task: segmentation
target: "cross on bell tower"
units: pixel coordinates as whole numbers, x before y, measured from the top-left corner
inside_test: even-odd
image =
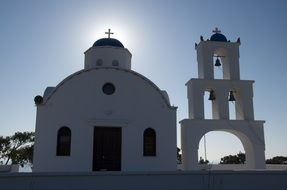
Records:
[[[221,33],[221,31],[217,28],[219,27],[215,27],[215,30],[211,31],[214,33]]]
[[[105,32],[105,34],[108,34],[108,38],[110,38],[110,35],[113,34],[115,34],[111,32],[111,29],[108,29],[108,32]]]

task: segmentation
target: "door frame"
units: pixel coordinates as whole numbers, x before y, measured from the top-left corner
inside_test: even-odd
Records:
[[[93,150],[92,167],[92,171],[121,171],[122,169],[122,127],[116,126],[94,126],[93,137]],[[114,156],[119,159],[116,159],[114,163],[111,163],[110,168],[104,169],[102,170],[95,167],[98,162],[97,163],[96,157],[100,155],[101,158],[101,154],[106,154],[106,150],[107,151],[109,152],[108,148],[112,148],[115,147],[104,142],[108,140],[112,142],[112,143],[116,143],[120,146],[115,148],[120,150],[119,151],[117,155]],[[100,145],[101,147],[100,153],[95,151],[97,151],[96,146],[97,148],[96,143],[98,143],[96,137],[96,131],[97,129],[102,130],[99,135],[104,135],[104,137],[102,138],[108,137],[105,139],[100,140],[102,144]],[[105,164],[109,165],[108,164],[109,161],[105,161],[108,163],[105,163],[104,159],[104,155],[103,156],[103,160],[98,160],[105,167]],[[105,132],[113,130],[114,128],[114,130],[110,135]],[[114,140],[113,142],[113,137],[117,137]],[[118,169],[112,169],[113,167]]]

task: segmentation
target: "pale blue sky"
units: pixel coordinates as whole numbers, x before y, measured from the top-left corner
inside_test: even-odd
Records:
[[[74,0],[40,1],[2,0],[0,4],[0,84],[1,88],[0,101],[0,135],[9,135],[17,131],[32,131],[35,127],[36,110],[33,100],[35,95],[42,94],[47,86],[55,86],[68,75],[83,68],[84,52],[98,39],[104,37],[104,33],[109,27],[116,34],[112,37],[119,39],[133,55],[132,62],[132,68],[150,79],[157,85],[168,92],[172,104],[179,107],[177,117],[178,121],[187,117],[187,103],[185,83],[191,78],[197,78],[197,66],[194,45],[202,34],[205,39],[210,37],[214,28],[219,27],[229,40],[234,41],[239,37],[241,38],[240,55],[241,79],[255,80],[254,89],[254,98],[255,118],[259,120],[265,120],[266,158],[277,155],[287,155],[287,124],[286,76],[287,68],[286,58],[287,52],[287,3],[283,0],[255,1],[221,0],[213,1],[173,0],[157,1],[145,0],[123,1],[119,0],[87,1]],[[207,133],[207,151],[209,160],[218,160],[221,156],[242,151],[242,146],[234,136],[223,133]]]

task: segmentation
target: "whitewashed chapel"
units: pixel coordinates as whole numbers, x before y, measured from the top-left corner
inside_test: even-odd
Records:
[[[119,40],[110,38],[111,33],[109,29],[107,38],[99,39],[85,53],[85,68],[69,76],[55,87],[47,87],[43,96],[36,96],[34,100],[37,106],[36,131],[36,136],[34,152],[34,172],[67,171],[72,172],[95,171],[177,171],[176,150],[176,107],[171,106],[167,92],[159,88],[150,80],[131,69],[131,54]],[[198,169],[198,149],[199,141],[206,132],[219,130],[229,132],[235,135],[242,141],[247,157],[246,163],[249,169],[265,168],[263,121],[254,121],[252,85],[254,81],[244,81],[239,78],[239,49],[240,41],[234,42],[229,41],[217,29],[208,41],[201,38],[200,44],[196,44],[199,78],[190,80],[187,84],[188,90],[189,118],[181,120],[182,138],[183,169],[188,170]],[[206,119],[204,115],[204,106],[203,95],[205,91],[209,92],[212,103],[213,119]],[[234,101],[236,105],[236,120],[230,120],[228,109],[228,101]],[[214,79],[214,71],[215,66],[223,67],[223,79]],[[214,57],[218,58],[214,66]]]

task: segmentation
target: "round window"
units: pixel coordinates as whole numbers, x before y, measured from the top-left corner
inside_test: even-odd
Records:
[[[104,84],[102,88],[103,92],[107,95],[110,95],[114,93],[115,91],[115,86],[111,83],[108,83]]]

